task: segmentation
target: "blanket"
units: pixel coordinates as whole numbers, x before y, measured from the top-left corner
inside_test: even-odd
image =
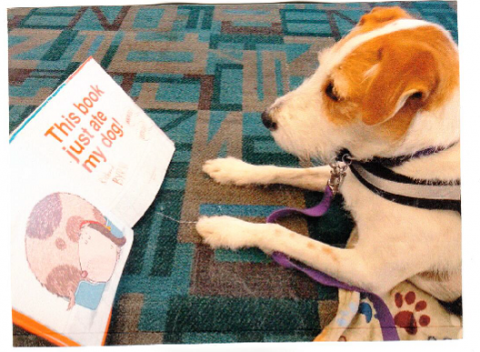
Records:
[[[387,294],[382,296],[393,317],[400,340],[446,340],[462,338],[462,319],[444,308],[437,300],[408,282],[402,282]],[[339,290],[339,306],[336,316],[328,326],[313,341],[379,341],[383,340],[381,329],[375,310],[371,302],[363,295],[357,292]]]

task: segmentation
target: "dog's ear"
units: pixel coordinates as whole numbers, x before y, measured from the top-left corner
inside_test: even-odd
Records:
[[[377,25],[380,23],[382,23],[403,18],[413,18],[407,12],[400,7],[396,6],[397,7],[376,7],[371,10],[371,12],[362,16],[358,24],[358,25],[363,26]]]
[[[371,72],[361,105],[362,121],[368,125],[374,125],[385,121],[396,115],[398,111],[407,105],[413,112],[419,110],[426,102],[438,83],[438,66],[433,53],[426,47],[416,43],[396,43],[387,45],[378,50],[379,61]]]

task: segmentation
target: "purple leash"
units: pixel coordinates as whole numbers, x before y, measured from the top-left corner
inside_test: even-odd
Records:
[[[279,252],[273,252],[272,257],[277,263],[286,268],[291,268],[299,270],[303,272],[314,280],[325,286],[335,287],[351,291],[356,291],[361,293],[365,293],[375,308],[381,328],[384,341],[391,341],[400,340],[395,325],[394,320],[385,302],[378,296],[370,292],[357,287],[351,286],[339,281],[332,277],[321,272],[305,266],[292,262],[286,254]],[[330,207],[334,194],[330,185],[327,185],[322,201],[316,207],[305,209],[289,208],[285,208],[275,211],[268,216],[266,222],[273,223],[278,219],[289,215],[299,213],[311,217],[318,217],[323,216]]]

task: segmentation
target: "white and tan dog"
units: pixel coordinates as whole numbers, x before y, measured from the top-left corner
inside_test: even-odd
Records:
[[[285,150],[303,159],[318,158],[328,164],[342,148],[347,148],[356,160],[366,160],[376,157],[392,157],[412,154],[425,148],[454,146],[434,154],[412,159],[393,169],[397,173],[417,179],[449,181],[460,179],[460,150],[459,83],[458,50],[449,33],[438,25],[413,18],[399,7],[389,8],[376,8],[362,18],[356,27],[344,38],[331,48],[319,54],[320,65],[316,72],[295,90],[278,99],[262,116],[274,139]],[[380,197],[362,185],[349,170],[340,189],[346,206],[354,218],[358,240],[353,248],[345,249],[332,247],[296,233],[276,224],[255,224],[226,216],[200,217],[196,230],[210,246],[234,249],[257,246],[267,253],[278,251],[349,284],[380,294],[386,293],[399,283],[408,280],[440,300],[453,301],[461,295],[461,215],[456,211],[422,209],[395,203]],[[202,169],[219,183],[240,185],[281,183],[319,191],[323,190],[330,176],[330,168],[326,166],[300,169],[292,169],[269,166],[254,166],[233,158],[208,160]]]

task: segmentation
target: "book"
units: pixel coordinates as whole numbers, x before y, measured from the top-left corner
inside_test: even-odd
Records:
[[[163,181],[175,149],[174,144],[168,137],[99,65],[90,57],[40,106],[10,135],[11,185],[12,317],[15,324],[60,346],[88,345],[104,345],[116,291],[133,242],[133,226],[143,215],[155,198]]]

